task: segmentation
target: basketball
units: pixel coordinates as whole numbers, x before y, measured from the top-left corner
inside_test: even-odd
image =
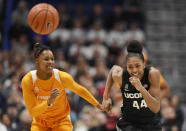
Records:
[[[40,3],[38,4],[31,8],[31,9],[28,14],[28,23],[32,30],[37,33],[43,35],[48,34],[54,31],[57,27],[59,23],[59,15],[57,10],[51,5],[47,3]]]

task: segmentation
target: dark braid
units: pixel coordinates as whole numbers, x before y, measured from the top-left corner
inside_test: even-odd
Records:
[[[37,44],[34,44],[34,58],[38,58],[43,51],[48,50],[52,50],[47,46],[39,43],[35,43]]]

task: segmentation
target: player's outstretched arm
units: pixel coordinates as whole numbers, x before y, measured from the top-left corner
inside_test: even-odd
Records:
[[[99,106],[99,103],[95,98],[87,89],[76,82],[74,80],[70,74],[64,72],[60,72],[60,77],[62,85],[66,88],[70,90],[78,95],[87,101],[91,104],[97,107],[100,107],[101,109],[101,106]]]
[[[102,104],[105,111],[106,110],[109,114],[111,113],[112,103],[110,97],[110,91],[114,83],[119,87],[121,87],[122,81],[122,76],[123,70],[120,66],[114,65],[110,71],[108,75],[105,88],[103,98]]]

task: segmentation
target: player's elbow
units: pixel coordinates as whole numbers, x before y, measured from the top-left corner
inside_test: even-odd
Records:
[[[155,107],[152,111],[152,112],[157,113],[160,111],[160,104],[156,104],[158,105],[155,105]]]
[[[158,113],[160,110],[160,108],[159,108],[155,110],[154,113]]]
[[[40,114],[35,111],[29,111],[30,116],[32,117],[36,117],[40,115]]]
[[[166,93],[167,98],[170,94],[170,89],[167,85],[166,92]]]
[[[37,114],[32,111],[30,111],[29,114],[33,117],[37,117]]]

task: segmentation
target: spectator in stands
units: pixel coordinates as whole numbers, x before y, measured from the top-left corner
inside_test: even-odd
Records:
[[[92,42],[94,41],[92,40],[95,40],[97,38],[101,39],[103,41],[107,40],[106,39],[106,35],[107,35],[105,30],[103,28],[103,23],[100,21],[94,21],[94,22],[90,29],[88,30],[87,34],[86,38],[87,36],[87,41]]]
[[[97,88],[96,89],[95,85],[93,81],[93,78],[90,74],[86,73],[80,73],[82,74],[78,74],[77,78],[78,82],[79,83],[83,86],[87,88],[87,90],[89,90],[92,95],[93,93],[93,95],[96,99],[100,100],[100,99]],[[76,97],[76,103],[75,103],[78,109],[78,112],[82,110],[82,109],[85,105],[89,104],[88,102],[83,100],[84,99],[80,97]]]
[[[3,123],[0,122],[0,130],[3,131],[8,131],[6,127]]]
[[[17,42],[16,43],[12,43],[12,51],[16,54],[27,54],[25,53],[29,52],[30,48],[30,45],[28,39],[26,35],[22,34],[22,36],[21,34]]]
[[[70,40],[71,36],[71,32],[68,28],[64,27],[61,25],[59,25],[59,26],[55,31],[50,34],[49,35],[49,40],[52,42],[51,46],[55,46],[53,45],[52,44],[59,44],[60,48],[62,45],[63,44],[67,44]],[[56,43],[57,42],[59,43]]]
[[[98,21],[103,24],[104,27],[106,21],[105,20],[106,18],[104,14],[104,10],[102,5],[98,3],[94,5],[93,6],[93,14],[89,17],[88,21],[89,20],[87,24],[88,24],[88,28],[92,26],[94,23]]]
[[[2,124],[4,124],[6,126],[7,130],[8,131],[14,130],[12,129],[12,125],[10,117],[6,114],[2,114],[2,120],[1,118]]]
[[[66,4],[64,3],[59,3],[57,7],[58,11],[60,16],[59,15],[60,19],[60,22],[62,27],[65,28],[70,29],[72,26],[72,22],[71,17],[67,8]]]
[[[128,1],[129,4],[125,6],[128,6],[124,9],[126,9],[126,13],[125,13],[127,18],[126,18],[128,23],[133,23],[133,22],[138,24],[141,29],[145,28],[144,27],[145,21],[145,17],[143,11],[142,13],[143,8],[142,10],[140,6],[140,1],[136,2],[136,0],[132,0]]]
[[[91,112],[95,112],[93,111],[94,109],[92,107],[88,106],[84,106],[83,110],[82,108],[82,113],[80,115],[80,120],[78,121],[77,122],[75,126],[75,130],[73,131],[87,131],[92,127],[95,125],[95,121],[94,117],[93,117]]]
[[[132,40],[136,40],[140,42],[142,44],[144,44],[145,39],[145,35],[143,31],[143,30],[140,29],[138,24],[133,22],[134,23],[130,23],[129,29],[126,33],[126,41],[128,42]]]
[[[73,11],[73,17],[72,15],[73,21],[77,19],[81,19],[81,20],[83,24],[83,27],[85,30],[87,25],[88,27],[87,23],[89,19],[88,18],[87,10],[85,10],[85,5],[81,4],[77,4],[79,5],[76,5],[74,10]]]
[[[117,131],[116,128],[116,123],[118,118],[117,117],[113,115],[114,116],[109,116],[105,119],[107,120],[104,120],[100,121],[98,125],[89,129],[88,131]]]
[[[71,39],[70,37],[71,41],[73,41],[74,42],[79,39],[85,40],[85,36],[84,38],[86,32],[85,31],[83,27],[84,25],[83,20],[81,18],[78,18],[74,19],[73,23],[73,27],[71,33]]]
[[[3,35],[1,30],[0,28],[0,51],[2,48],[3,42],[2,38],[3,40]],[[0,27],[1,28],[1,24]]]
[[[91,56],[89,60],[93,61],[97,59],[105,59],[106,58],[108,54],[108,50],[106,46],[104,44],[104,40],[100,39],[102,38],[97,37],[95,38],[94,38],[92,42],[90,44],[89,48],[89,52],[90,56]]]
[[[106,24],[107,28],[108,30],[109,28],[109,30],[113,28],[116,23],[121,23],[119,22],[126,23],[126,16],[124,11],[120,5],[116,5],[112,7],[112,11],[111,15],[108,16],[107,21],[105,24]]]
[[[108,72],[105,61],[103,60],[105,59],[98,59],[96,60],[95,69],[95,74],[93,74],[93,76],[94,82],[97,88],[99,88],[103,85],[104,85],[106,78],[105,80],[106,76],[106,75]]]
[[[162,123],[162,127],[163,127],[165,131],[170,131],[172,126],[175,126],[175,124],[178,128],[179,122],[177,121],[176,114],[176,113],[173,107],[169,106],[167,107],[166,107],[162,109],[161,108],[161,113],[163,118]]]
[[[19,120],[20,118],[20,123],[17,129],[17,131],[29,131],[31,126],[31,124],[33,120],[31,116],[29,114],[28,110],[24,109],[26,110],[24,110],[20,113]]]
[[[27,25],[27,21],[28,9],[26,0],[20,0],[16,9],[13,11],[12,16],[12,23],[15,23],[17,20],[18,19],[23,22],[24,25]]]
[[[78,38],[77,40],[76,38],[76,42],[75,40],[70,47],[69,52],[69,56],[70,60],[69,61],[73,64],[75,64],[77,61],[77,57],[81,55],[85,56],[87,60],[88,58],[89,60],[89,56],[90,57],[88,53],[90,51],[86,51],[88,50],[88,48],[85,44],[84,39],[80,38]]]
[[[6,111],[7,106],[7,102],[6,98],[2,92],[3,88],[3,86],[1,82],[0,83],[0,114],[3,113],[7,112]]]
[[[80,54],[81,55],[77,55],[76,60],[77,58],[76,62],[76,66],[73,66],[70,71],[70,72],[74,77],[75,75],[75,79],[77,79],[80,74],[88,74],[86,73],[90,74],[90,68],[87,62],[87,61],[84,56]]]
[[[179,101],[179,100],[178,96],[174,95],[173,95],[170,100],[170,104],[174,109],[176,112],[176,117],[178,124],[177,126],[180,131],[182,131],[182,127],[184,122],[184,115],[183,111],[180,106]]]
[[[30,34],[31,30],[28,26],[23,24],[23,21],[20,21],[22,20],[17,18],[15,22],[11,24],[10,28],[8,32],[9,38],[11,43],[12,39],[14,41],[18,41],[21,35],[26,35],[27,39],[31,40],[28,38],[30,38]]]
[[[122,22],[116,22],[113,26],[112,30],[110,30],[110,31],[107,35],[106,43],[110,48],[113,44],[117,44],[116,46],[120,48],[122,48],[125,44],[127,40],[126,39],[126,31],[125,33],[126,29],[126,23]]]
[[[19,116],[18,118],[19,114],[18,109],[15,102],[10,102],[12,103],[8,103],[7,108],[7,115],[9,116],[11,123],[11,127],[13,130],[17,129],[17,128],[19,124]]]

